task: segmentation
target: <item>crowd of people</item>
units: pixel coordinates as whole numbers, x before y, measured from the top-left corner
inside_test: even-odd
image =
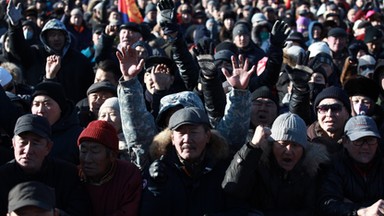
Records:
[[[137,13],[131,13],[131,21],[125,21],[118,0],[61,1],[33,0],[29,1],[9,0],[0,3],[0,147],[0,215],[90,215],[95,216],[176,215],[195,216],[274,215],[320,215],[384,215],[384,160],[382,156],[384,127],[384,4],[376,0],[221,0],[136,0]]]

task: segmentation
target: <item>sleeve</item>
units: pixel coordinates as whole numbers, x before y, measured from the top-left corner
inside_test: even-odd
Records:
[[[262,150],[258,148],[254,148],[249,145],[251,144],[246,144],[236,153],[227,170],[224,179],[222,183],[222,187],[229,197],[243,201],[247,201],[251,195],[253,186],[256,181],[256,177],[255,173],[257,170],[257,165],[259,161],[262,154]]]
[[[250,123],[251,107],[250,92],[247,90],[234,89],[227,94],[227,103],[225,108],[225,112],[223,117],[217,125],[215,129],[217,130],[230,142],[232,150],[238,151],[246,141],[247,136]]]
[[[149,146],[151,143],[153,138],[157,132],[155,121],[151,113],[147,110],[144,99],[142,86],[141,85],[137,78],[126,81],[120,80],[118,88],[118,98],[120,106],[121,122],[122,120],[123,131],[126,142],[129,148],[133,147],[138,148],[139,146],[141,150],[137,152],[137,157],[140,161],[138,165],[141,169],[147,165],[148,151]]]

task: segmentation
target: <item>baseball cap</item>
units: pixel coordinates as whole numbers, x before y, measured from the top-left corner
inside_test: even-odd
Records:
[[[371,136],[379,138],[381,138],[381,137],[376,124],[374,120],[370,117],[365,115],[358,115],[350,118],[346,123],[344,130],[345,135],[347,135],[351,141],[354,141],[363,137]]]
[[[18,135],[24,132],[31,132],[45,138],[49,138],[51,135],[51,128],[49,123],[47,119],[44,117],[32,114],[26,114],[20,117],[19,117],[16,123],[14,130],[14,135]]]
[[[100,82],[94,83],[88,88],[87,93],[87,95],[91,95],[89,94],[97,92],[101,91],[105,91],[110,92],[116,96],[117,96],[116,87],[111,83],[107,81],[104,81]]]
[[[25,182],[18,184],[12,188],[8,195],[8,212],[12,212],[23,207],[28,206],[33,206],[41,208],[47,210],[51,210],[55,208],[55,193],[54,189],[42,183],[34,181],[28,181],[30,182]]]
[[[174,130],[181,126],[186,124],[197,125],[203,124],[210,125],[208,117],[204,110],[200,109],[196,107],[189,107],[178,110],[171,117],[169,121],[169,129]]]

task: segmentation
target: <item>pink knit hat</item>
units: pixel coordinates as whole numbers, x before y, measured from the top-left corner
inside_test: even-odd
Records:
[[[116,130],[115,129],[112,125],[105,121],[100,120],[96,120],[91,122],[90,122],[87,127],[83,130],[78,139],[77,143],[79,146],[82,142],[86,141],[90,141],[94,142],[99,143],[114,151],[118,151],[118,142],[119,142]]]

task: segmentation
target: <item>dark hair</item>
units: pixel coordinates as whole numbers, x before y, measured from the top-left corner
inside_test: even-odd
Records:
[[[101,61],[96,65],[95,69],[95,73],[97,69],[100,69],[106,72],[111,73],[115,76],[114,77],[116,80],[117,81],[121,75],[121,73],[119,67],[114,61],[108,59],[106,60]]]

